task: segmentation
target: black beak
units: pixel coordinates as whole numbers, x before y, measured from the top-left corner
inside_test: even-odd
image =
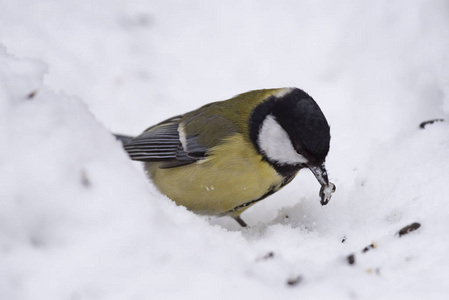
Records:
[[[321,185],[321,188],[319,194],[321,198],[320,202],[322,206],[323,205],[327,205],[330,200],[333,192],[335,192],[336,188],[334,184],[330,182],[329,181],[327,173],[324,162],[322,165],[316,166],[307,165],[307,166],[312,172],[315,176],[318,181]]]

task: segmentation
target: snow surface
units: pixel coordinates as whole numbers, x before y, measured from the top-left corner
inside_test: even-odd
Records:
[[[446,0],[372,1],[343,0],[295,1],[197,1],[17,0],[1,2],[0,17],[0,204],[0,300],[33,299],[337,299],[448,299],[449,295],[449,217],[449,124],[441,121],[419,130],[420,121],[449,117],[449,4]],[[243,230],[232,219],[199,217],[161,196],[147,180],[139,163],[131,162],[109,131],[135,135],[154,123],[212,101],[221,100],[251,89],[296,86],[310,93],[320,105],[331,125],[332,142],[326,166],[337,190],[328,206],[319,205],[319,185],[310,172],[302,172],[288,187],[242,214],[251,227]],[[416,221],[422,225],[418,230],[399,237],[398,230]],[[354,253],[355,262],[350,266],[347,257]]]

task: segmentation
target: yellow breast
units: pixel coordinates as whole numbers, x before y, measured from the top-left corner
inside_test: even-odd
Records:
[[[258,154],[250,142],[245,140],[240,133],[227,138],[226,142],[210,150],[206,159],[200,160],[195,163],[174,168],[160,169],[161,162],[146,162],[146,170],[156,186],[160,191],[179,205],[183,205],[190,210],[197,213],[213,215],[226,213],[238,206],[261,197],[271,190],[277,191],[281,186],[283,178],[266,162],[262,160],[262,156]],[[228,214],[237,215],[250,206],[248,206]]]

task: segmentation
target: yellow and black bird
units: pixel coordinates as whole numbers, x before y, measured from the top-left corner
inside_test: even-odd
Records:
[[[149,128],[135,138],[116,136],[124,143],[124,147],[132,159],[145,162],[145,169],[149,177],[160,191],[175,202],[198,214],[232,216],[242,227],[247,225],[240,217],[240,214],[252,205],[274,193],[290,182],[302,168],[310,169],[321,185],[320,194],[322,206],[327,204],[335,190],[335,185],[329,182],[325,164],[330,144],[330,128],[326,119],[318,105],[307,93],[297,88],[280,88],[250,91],[236,96],[228,100],[210,103],[196,110],[171,118]]]

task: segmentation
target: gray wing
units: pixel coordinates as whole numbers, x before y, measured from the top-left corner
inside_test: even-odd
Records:
[[[232,122],[222,116],[218,112],[206,113],[206,109],[215,107],[212,105],[208,105],[199,110],[171,118],[145,130],[142,134],[136,137],[124,146],[125,149],[133,160],[149,162],[163,162],[159,168],[168,168],[180,166],[195,162],[206,157],[209,149],[217,145],[226,137],[234,134],[237,130]],[[189,127],[189,134],[185,133],[183,128],[188,125]],[[204,136],[209,137],[204,140]]]
[[[167,163],[165,167],[171,167],[193,163],[200,158],[199,157],[191,156],[183,149],[178,130],[180,120],[183,116],[176,116],[147,129],[140,135],[136,137],[124,146],[125,149],[133,160],[149,162],[153,161],[164,161]]]

